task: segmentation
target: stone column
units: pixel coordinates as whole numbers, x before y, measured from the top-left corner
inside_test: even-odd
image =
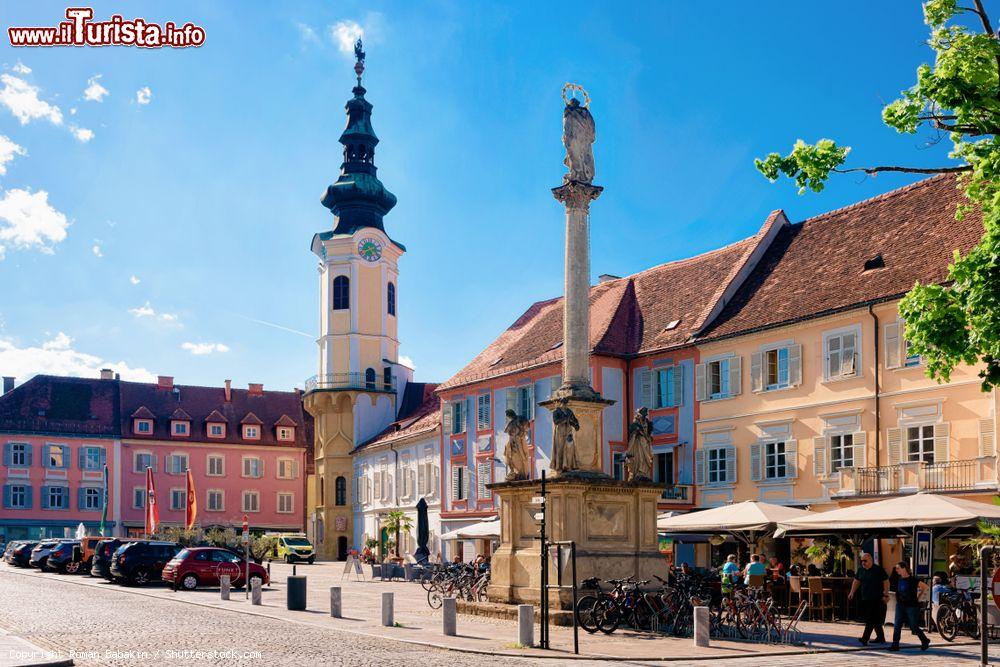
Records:
[[[602,193],[602,187],[568,180],[564,185],[553,189],[554,197],[566,206],[565,274],[563,377],[559,395],[575,398],[591,399],[597,396],[590,385],[589,370],[590,343],[589,338],[589,296],[590,292],[589,231],[589,204]]]

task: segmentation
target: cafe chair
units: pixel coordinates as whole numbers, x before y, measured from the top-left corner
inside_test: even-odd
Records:
[[[802,599],[802,579],[798,576],[793,576],[788,578],[786,608],[792,609],[792,597],[794,594],[796,606]]]
[[[751,574],[749,577],[749,584],[748,584],[750,588],[759,589],[763,588],[764,585],[765,575],[761,575]]]
[[[814,620],[817,612],[820,614],[820,621],[825,620],[825,612],[830,612],[832,620],[833,602],[833,589],[824,587],[821,577],[808,577],[808,599],[810,616],[810,620]]]

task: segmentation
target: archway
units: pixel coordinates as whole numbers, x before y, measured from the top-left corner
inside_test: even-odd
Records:
[[[347,559],[348,551],[348,544],[347,537],[342,535],[337,538],[337,559],[340,561],[344,561]]]

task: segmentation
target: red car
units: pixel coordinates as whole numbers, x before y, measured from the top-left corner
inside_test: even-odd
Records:
[[[162,579],[177,589],[193,590],[200,586],[220,586],[220,576],[229,574],[233,587],[243,587],[245,572],[244,560],[237,554],[229,550],[213,547],[193,547],[183,549],[166,564],[162,572]],[[252,583],[257,578],[263,586],[269,584],[269,577],[265,568],[258,564],[249,562],[249,578]]]

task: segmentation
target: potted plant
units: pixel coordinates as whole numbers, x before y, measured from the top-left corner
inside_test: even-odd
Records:
[[[403,532],[409,533],[412,529],[412,519],[404,512],[400,510],[391,510],[384,519],[383,525],[388,533],[394,534],[395,538],[387,541],[387,549],[392,555],[390,559],[394,562],[399,563],[403,562],[402,556],[396,551],[396,547],[400,544],[400,539]]]

